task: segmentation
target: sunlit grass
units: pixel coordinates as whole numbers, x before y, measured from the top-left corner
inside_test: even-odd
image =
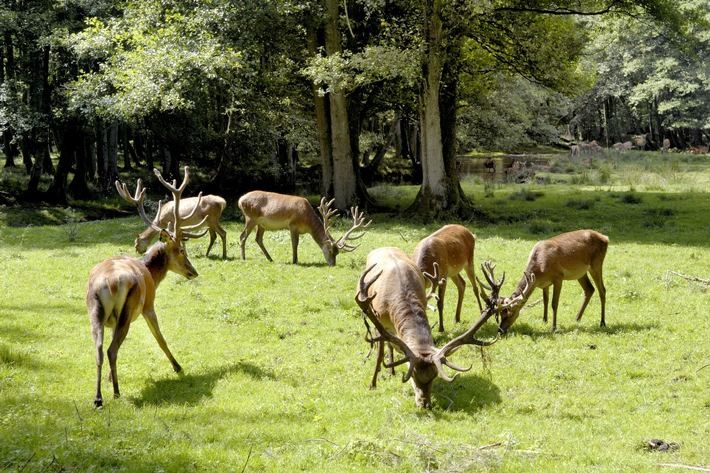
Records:
[[[0,230],[0,470],[34,472],[51,471],[414,471],[658,471],[662,463],[710,467],[710,375],[708,346],[710,289],[700,282],[668,275],[668,270],[709,279],[710,195],[707,190],[647,192],[640,185],[581,189],[567,184],[495,185],[491,197],[480,183],[464,186],[476,205],[496,223],[461,221],[477,235],[476,260],[493,259],[498,276],[506,272],[505,294],[511,293],[535,241],[574,228],[597,228],[612,239],[603,271],[607,288],[607,328],[599,328],[600,301],[595,294],[580,323],[573,321],[583,293],[574,280],[563,283],[557,334],[550,334],[540,305],[524,311],[506,338],[484,351],[466,346],[450,358],[454,363],[473,367],[451,383],[436,381],[432,410],[416,409],[410,384],[382,373],[376,390],[368,390],[374,362],[353,294],[369,250],[390,244],[411,252],[418,241],[446,222],[414,223],[391,214],[377,214],[358,251],[338,256],[338,266],[329,268],[308,236],[301,239],[298,265],[291,265],[291,245],[287,232],[265,234],[265,243],[275,261],[269,264],[251,237],[247,245],[247,261],[239,259],[240,222],[227,220],[229,261],[203,256],[207,241],[189,242],[190,257],[201,276],[190,282],[170,274],[158,290],[156,306],[162,331],[185,373],[176,375],[142,320],[135,321],[117,360],[123,398],[113,400],[104,382],[105,408],[93,410],[94,356],[83,293],[90,268],[102,259],[123,252],[133,255],[132,236],[141,225],[138,217]],[[439,346],[465,329],[477,316],[471,289],[467,290],[462,324],[434,337]],[[416,187],[378,188],[372,193],[407,205],[416,195]],[[676,446],[666,452],[648,451],[647,440],[659,438]],[[444,316],[452,319],[456,300],[449,290]],[[533,200],[509,198],[522,190],[538,196]],[[491,337],[496,328],[489,322],[480,336]]]

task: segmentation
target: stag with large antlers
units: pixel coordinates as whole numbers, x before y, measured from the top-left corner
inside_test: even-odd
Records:
[[[557,312],[562,284],[564,280],[577,280],[584,290],[584,300],[575,320],[580,320],[595,290],[587,274],[591,275],[598,290],[601,303],[601,327],[605,327],[605,288],[602,274],[603,264],[609,242],[609,237],[592,230],[580,230],[562,234],[552,238],[538,242],[532,250],[525,270],[519,284],[510,297],[503,299],[500,304],[500,332],[505,333],[519,316],[519,312],[535,289],[540,288],[543,292],[544,313],[543,320],[547,323],[548,315],[549,287],[553,286],[552,311],[553,309],[552,332],[557,330]]]
[[[173,223],[167,228],[161,228],[147,216],[144,207],[145,190],[138,179],[135,196],[131,196],[126,185],[116,181],[116,188],[123,198],[136,206],[139,214],[143,220],[160,234],[160,238],[141,259],[125,255],[110,258],[98,264],[91,270],[87,286],[86,301],[96,353],[97,380],[94,404],[96,408],[102,407],[101,376],[104,354],[103,350],[104,328],[112,328],[112,339],[106,354],[109,362],[109,379],[113,385],[114,396],[119,397],[119,390],[116,364],[118,351],[128,332],[130,325],[142,314],[159,345],[172,364],[176,373],[182,370],[170,351],[160,329],[154,307],[155,291],[170,270],[189,279],[197,278],[198,274],[189,260],[183,242],[187,239],[201,236],[189,232],[205,223],[188,226],[183,225],[192,215],[181,216],[179,208],[182,193],[189,180],[188,168],[185,166],[183,182],[180,187],[166,182],[156,168],[155,173],[160,182],[172,192],[174,207]]]
[[[495,302],[503,279],[497,282],[493,279],[493,266],[485,266],[484,272],[490,285],[491,297],[481,290],[488,305],[477,321],[468,331],[452,340],[440,349],[436,348],[426,314],[427,298],[433,296],[439,282],[438,265],[434,265],[435,275],[422,273],[408,255],[398,248],[387,247],[374,250],[367,257],[367,267],[359,281],[356,300],[366,317],[375,327],[377,333],[374,337],[368,334],[367,341],[379,344],[375,369],[370,387],[374,389],[381,364],[389,369],[406,362],[409,366],[402,382],[412,381],[417,407],[430,407],[432,386],[438,376],[450,383],[455,378],[447,375],[442,367],[446,366],[461,373],[469,370],[455,365],[446,359],[463,345],[489,346],[498,340],[482,341],[475,338],[476,332],[497,309]],[[384,345],[386,341],[405,357],[397,361],[384,362]],[[432,289],[428,296],[425,291],[425,277],[432,281]]]
[[[422,272],[433,272],[433,265],[437,263],[441,271],[442,281],[438,288],[438,298],[437,305],[439,317],[439,331],[444,332],[443,310],[444,306],[444,299],[446,288],[446,278],[451,278],[457,287],[458,295],[455,317],[455,322],[459,324],[466,283],[460,273],[465,271],[472,286],[480,311],[483,310],[476,280],[473,261],[476,237],[465,226],[454,224],[456,225],[447,225],[425,238],[416,246],[413,255],[413,259]],[[430,284],[428,280],[427,288]]]
[[[218,234],[221,238],[223,250],[222,258],[227,259],[226,232],[219,223],[221,215],[227,204],[225,199],[216,195],[205,195],[200,198],[194,197],[182,199],[180,212],[184,225],[192,225],[203,221],[211,238],[205,256],[208,256]],[[160,232],[156,228],[167,228],[169,224],[173,224],[174,212],[174,203],[170,200],[162,207],[160,212],[156,214],[155,221],[140,234],[136,235],[135,244],[136,251],[144,254],[150,244]],[[191,216],[188,220],[186,216]]]
[[[237,202],[245,217],[245,228],[240,236],[241,256],[245,259],[245,243],[252,230],[256,227],[256,241],[263,253],[269,261],[273,261],[263,243],[264,230],[279,230],[288,229],[291,235],[293,264],[297,264],[299,238],[301,234],[309,233],[321,249],[329,266],[334,266],[339,252],[351,252],[360,245],[353,245],[348,242],[361,238],[371,221],[365,223],[364,212],[359,212],[357,206],[351,209],[353,225],[340,239],[336,240],[330,235],[330,229],[334,220],[337,216],[337,211],[331,208],[333,200],[327,203],[325,197],[321,201],[319,210],[323,218],[322,223],[310,203],[303,197],[294,196],[262,191],[253,191],[243,195]],[[358,235],[352,235],[356,230],[363,230]]]

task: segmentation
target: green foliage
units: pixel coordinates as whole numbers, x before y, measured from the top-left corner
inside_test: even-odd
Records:
[[[106,118],[135,122],[153,113],[189,109],[194,107],[194,93],[212,81],[229,83],[241,65],[241,54],[214,34],[214,23],[218,21],[221,6],[217,4],[200,4],[202,8],[188,10],[178,3],[148,2],[129,2],[121,17],[102,21],[96,18],[87,19],[87,28],[67,38],[67,43],[83,63],[90,64],[100,63],[100,68],[82,71],[75,82],[66,88],[74,108],[84,109]]]

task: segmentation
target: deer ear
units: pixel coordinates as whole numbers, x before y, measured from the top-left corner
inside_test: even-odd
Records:
[[[172,239],[171,238],[170,234],[164,229],[162,229],[160,233],[160,241],[164,243],[165,243]]]

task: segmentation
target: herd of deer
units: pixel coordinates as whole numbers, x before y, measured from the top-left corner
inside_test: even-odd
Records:
[[[364,315],[368,333],[365,340],[377,345],[378,353],[371,388],[375,387],[381,366],[391,369],[401,364],[409,363],[403,382],[411,380],[418,407],[430,406],[432,385],[438,376],[450,383],[456,376],[447,376],[444,366],[458,372],[470,370],[456,365],[446,359],[463,345],[491,346],[508,330],[535,288],[542,288],[546,322],[549,286],[553,286],[553,312],[552,331],[556,330],[557,311],[562,281],[577,279],[584,291],[584,300],[577,316],[579,321],[595,289],[587,274],[591,275],[601,300],[601,326],[605,325],[605,290],[601,274],[609,238],[590,229],[566,233],[537,243],[532,250],[522,279],[509,298],[498,297],[506,276],[495,280],[493,263],[486,262],[481,265],[486,284],[476,277],[473,262],[476,237],[462,225],[446,225],[420,242],[411,257],[399,248],[383,247],[372,251],[357,285],[356,300]],[[104,328],[112,328],[112,337],[107,352],[109,367],[108,378],[113,386],[114,396],[118,398],[117,354],[131,324],[142,314],[155,338],[177,373],[181,371],[160,330],[154,304],[156,288],[170,270],[191,280],[199,275],[187,257],[184,241],[210,233],[209,252],[218,234],[221,238],[226,259],[226,233],[218,222],[227,202],[220,197],[211,195],[182,199],[182,194],[189,181],[189,172],[186,166],[182,185],[166,182],[158,170],[154,171],[160,183],[172,193],[172,201],[163,206],[160,202],[154,220],[148,218],[144,206],[145,191],[139,178],[133,197],[125,184],[116,181],[116,187],[122,198],[134,205],[148,228],[135,239],[136,250],[146,253],[140,258],[125,255],[109,258],[91,269],[87,286],[86,301],[96,353],[96,389],[94,407],[102,408],[101,380]],[[291,233],[294,265],[298,261],[297,248],[300,234],[309,233],[322,250],[327,264],[333,266],[340,251],[353,251],[359,246],[348,243],[363,236],[369,224],[357,207],[351,209],[354,225],[337,241],[329,233],[337,213],[324,198],[319,205],[322,221],[305,198],[254,190],[239,198],[239,206],[245,216],[245,227],[240,237],[241,255],[245,260],[245,241],[256,226],[256,241],[268,260],[272,260],[262,241],[264,230],[288,229]],[[435,345],[426,312],[429,298],[437,298],[440,331],[444,331],[443,311],[446,279],[453,279],[458,291],[455,321],[459,323],[466,284],[461,274],[464,270],[472,286],[481,315],[468,330],[439,349]],[[482,342],[474,336],[493,314],[499,324],[497,337]],[[404,355],[402,359],[394,361],[392,347]],[[385,342],[390,346],[389,363],[384,358]],[[147,249],[147,245],[158,235],[160,240]],[[371,333],[368,320],[375,326],[375,334]],[[202,233],[194,232],[206,226]]]

